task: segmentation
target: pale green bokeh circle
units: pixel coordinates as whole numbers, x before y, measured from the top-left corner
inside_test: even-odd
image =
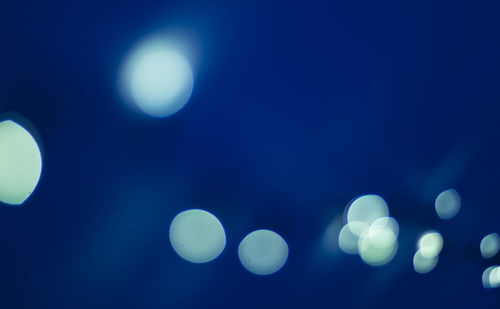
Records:
[[[483,238],[480,244],[480,248],[481,254],[484,258],[491,258],[493,257],[499,252],[500,248],[500,237],[497,233],[493,233],[488,235]]]
[[[435,257],[439,255],[443,247],[443,238],[439,232],[431,231],[432,232],[427,232],[422,235],[419,239],[418,243],[418,247],[421,255],[427,258],[431,258]]]
[[[458,192],[452,188],[448,190],[444,191],[438,195],[435,201],[435,209],[437,214],[441,219],[446,220],[450,219],[457,215],[461,207],[461,198]]]
[[[348,254],[358,254],[358,245],[359,237],[365,230],[369,228],[369,225],[364,222],[358,221],[353,221],[346,224],[340,231],[338,238],[338,242],[340,249],[344,252]]]
[[[484,272],[483,271],[482,279],[483,287],[486,288],[494,288],[497,283],[500,283],[500,280],[499,282],[495,282],[496,277],[494,274],[494,272],[498,271],[498,267],[500,266],[491,266],[487,268],[486,268]],[[493,282],[490,280],[493,279]]]
[[[496,288],[500,287],[500,266],[495,266],[491,271],[489,275],[489,286],[492,288]]]
[[[226,238],[224,228],[218,219],[212,214],[204,210],[198,209],[191,209],[179,213],[173,220],[171,224],[169,233],[170,241],[175,252],[185,260],[195,263],[205,263],[213,260],[219,256],[224,249],[226,244]]]
[[[240,261],[245,268],[252,273],[259,275],[269,275],[276,272],[282,268],[286,261],[288,256],[288,245],[282,237],[273,231],[262,229],[248,234],[241,242],[238,249],[238,254]]]
[[[397,236],[390,226],[378,225],[372,225],[369,229],[365,230],[358,240],[358,251],[361,258],[365,263],[371,266],[382,266],[390,262],[396,254],[398,249],[398,245]]]
[[[40,178],[42,166],[42,160],[40,150],[35,140],[27,130],[12,120],[0,122],[0,201],[12,205],[19,205],[26,201],[35,189]]]
[[[355,221],[364,222],[369,225],[370,225],[376,220],[383,217],[388,217],[389,213],[388,207],[384,199],[377,195],[364,195],[354,200],[350,205],[347,214],[347,222],[353,222]],[[352,231],[355,233],[357,231]]]
[[[422,274],[427,273],[433,270],[437,265],[439,258],[438,254],[432,257],[427,257],[423,255],[422,254],[421,250],[418,250],[415,254],[413,260],[413,264],[414,270],[418,273]]]

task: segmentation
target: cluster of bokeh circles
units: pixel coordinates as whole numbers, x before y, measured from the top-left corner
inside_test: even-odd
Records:
[[[121,96],[135,109],[155,118],[171,116],[183,108],[190,98],[194,85],[194,75],[189,61],[184,55],[182,45],[161,36],[145,40],[132,49],[125,59],[119,76]],[[342,251],[350,255],[359,255],[362,261],[368,265],[376,267],[386,265],[396,256],[398,249],[399,225],[396,219],[390,216],[388,204],[380,195],[370,194],[357,197],[349,202],[342,217],[342,226],[339,231],[332,232],[327,228],[325,241],[330,245],[335,242]],[[42,154],[34,133],[25,128],[32,126],[25,120],[25,126],[12,119],[6,119],[0,123],[0,202],[10,205],[22,205],[34,191],[40,179],[42,168]],[[202,209],[189,209],[177,214],[170,223],[169,236],[170,242],[175,252],[184,260],[194,263],[206,263],[214,260],[222,253],[226,246],[226,233],[222,223],[214,214]],[[238,257],[244,268],[255,275],[270,275],[281,269],[287,261],[289,250],[287,243],[278,233],[264,228],[248,233],[241,241],[238,248]],[[444,242],[441,233],[432,230],[423,232],[416,242],[416,251],[413,258],[413,267],[416,272],[423,274],[432,271],[437,265]],[[443,220],[449,220],[456,216],[460,210],[462,202],[459,193],[453,189],[449,189],[439,194],[435,200],[435,210],[438,217]],[[500,249],[500,235],[493,233],[484,237],[479,245],[482,258],[489,259],[497,255]],[[484,288],[500,288],[500,266],[494,265],[483,271],[482,280]]]
[[[355,199],[347,206],[346,223],[341,230],[338,237],[339,247],[345,252],[349,254],[359,254],[362,260],[367,264],[373,266],[381,266],[386,264],[391,261],[397,252],[398,244],[399,225],[395,219],[389,216],[389,209],[384,199],[377,195],[365,195]]]

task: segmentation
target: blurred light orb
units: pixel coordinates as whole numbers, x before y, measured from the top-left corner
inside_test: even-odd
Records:
[[[354,200],[350,205],[348,209],[347,216],[347,222],[351,222],[356,221],[363,222],[370,225],[379,218],[384,217],[388,217],[389,213],[388,207],[384,199],[377,195],[364,195]],[[352,232],[356,233],[359,231],[354,231]]]
[[[418,273],[422,274],[427,273],[433,270],[437,265],[439,258],[439,256],[437,255],[433,257],[427,257],[423,255],[421,250],[418,250],[415,254],[413,260],[413,264],[414,270]]]
[[[491,271],[489,275],[489,286],[492,288],[496,288],[500,287],[500,266],[495,266]]]
[[[418,248],[420,253],[423,257],[431,259],[439,255],[443,247],[443,239],[440,233],[436,232],[425,232],[419,239],[418,244]]]
[[[382,217],[378,219],[377,219],[372,223],[371,228],[383,228],[388,229],[396,236],[394,237],[398,237],[399,233],[399,225],[397,221],[394,218],[390,217]]]
[[[495,288],[500,287],[500,266],[490,266],[483,272],[482,279],[483,287],[486,288]]]
[[[397,236],[391,227],[387,225],[382,225],[372,224],[368,230],[364,235],[369,241],[372,245],[378,248],[386,248],[392,245],[397,240]]]
[[[365,230],[369,227],[366,223],[358,221],[352,221],[354,222],[347,223],[340,231],[338,238],[338,242],[340,249],[344,252],[348,254],[358,254],[358,247],[359,235]],[[357,231],[355,232],[352,231]]]
[[[42,166],[42,160],[40,150],[37,143],[31,134],[24,128],[12,120],[0,122],[0,201],[12,205],[20,205],[26,201],[35,189],[40,179]]]
[[[128,91],[132,99],[143,112],[151,116],[159,118],[172,115],[179,111],[186,104],[190,97],[193,89],[193,75],[191,67],[189,63],[169,42],[157,39],[145,43],[136,50],[129,58],[126,65],[125,76],[125,82],[129,89]]]
[[[480,251],[483,258],[490,258],[494,257],[499,251],[500,249],[500,237],[497,233],[493,233],[488,235],[483,238],[480,244]]]
[[[241,263],[248,271],[257,275],[269,275],[274,273],[281,269],[285,263],[288,257],[288,245],[282,237],[273,231],[262,229],[248,234],[241,242],[238,249],[238,255]]]
[[[444,191],[438,195],[435,201],[435,209],[440,219],[447,220],[452,218],[457,215],[461,207],[461,198],[457,191],[453,189],[448,190]]]
[[[212,261],[219,256],[224,249],[226,244],[226,237],[224,229],[220,221],[212,213],[199,209],[190,209],[182,212],[175,216],[171,224],[169,234],[172,247],[179,256],[188,261],[195,263],[204,263]]]
[[[393,259],[397,252],[398,246],[397,237],[389,227],[380,225],[376,226],[371,225],[369,229],[365,230],[358,240],[358,251],[362,260],[367,264],[371,266],[382,266],[388,263]]]

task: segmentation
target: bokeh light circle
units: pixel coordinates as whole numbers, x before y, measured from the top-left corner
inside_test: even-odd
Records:
[[[128,99],[133,101],[143,112],[151,116],[160,118],[172,115],[179,111],[188,101],[192,93],[194,81],[192,69],[187,59],[183,56],[175,45],[168,41],[157,38],[143,43],[137,48],[133,52],[126,61],[124,73],[122,80]]]
[[[490,273],[489,274],[489,287],[493,288],[497,288],[500,287],[500,266],[496,266],[492,268]]]
[[[439,255],[443,247],[443,239],[440,233],[435,231],[431,231],[423,234],[419,239],[418,244],[418,248],[422,256],[428,258],[433,258]]]
[[[457,191],[453,189],[448,190],[444,191],[438,195],[435,201],[435,209],[437,214],[441,219],[446,220],[450,219],[457,215],[461,207],[461,198]]]
[[[20,205],[26,201],[35,189],[40,179],[42,167],[42,157],[37,143],[31,134],[23,127],[11,120],[0,122],[0,201],[12,205]]]
[[[259,275],[267,275],[275,273],[283,267],[288,257],[288,245],[282,237],[273,231],[262,229],[248,234],[241,242],[238,249],[238,256],[243,266],[252,273]]]
[[[182,212],[175,216],[171,224],[169,233],[171,245],[177,254],[186,260],[195,263],[205,263],[213,260],[218,257],[225,247],[226,243],[226,238],[224,229],[220,221],[214,215],[207,211],[199,209],[190,209]]]
[[[496,266],[491,266],[485,269],[482,276],[482,283],[484,288],[492,288],[499,287],[500,285],[500,277],[498,277],[498,273],[500,269],[500,267],[495,265]]]
[[[371,266],[382,266],[388,263],[393,259],[397,252],[398,246],[397,238],[390,228],[379,226],[370,226],[360,237],[358,243],[358,251],[361,258],[365,263]]]
[[[437,265],[439,258],[438,254],[432,257],[427,257],[423,255],[421,250],[418,250],[415,254],[413,260],[413,264],[414,270],[418,273],[422,274],[427,273],[433,270]]]
[[[349,206],[347,214],[347,222],[351,222],[356,221],[364,222],[369,225],[379,218],[384,217],[388,217],[389,213],[388,207],[384,199],[377,195],[364,195],[354,200]]]
[[[483,238],[480,244],[480,251],[483,258],[490,258],[494,257],[499,251],[500,249],[500,237],[497,233],[493,233],[488,235]]]
[[[365,230],[369,227],[366,223],[358,221],[354,221],[346,224],[340,231],[338,239],[339,246],[341,250],[348,254],[358,254],[358,243],[359,237],[363,232]]]

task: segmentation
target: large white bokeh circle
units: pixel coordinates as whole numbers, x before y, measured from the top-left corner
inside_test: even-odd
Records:
[[[42,160],[40,151],[37,143],[30,133],[25,128],[10,120],[0,122],[0,201],[13,205],[20,205],[31,195],[37,185],[40,178],[42,166]]]
[[[350,222],[357,221],[364,222],[370,225],[376,220],[382,217],[388,217],[389,213],[388,207],[384,199],[377,195],[364,195],[354,200],[349,207],[347,215],[347,221]]]
[[[218,219],[212,214],[204,210],[198,209],[191,209],[179,213],[173,220],[170,227],[169,235],[172,246],[176,253],[184,259],[194,263],[205,263],[213,260],[218,257],[225,247],[226,243],[226,238],[224,228]]]
[[[172,115],[182,109],[189,99],[192,93],[193,87],[193,75],[191,67],[187,59],[170,44],[166,41],[156,39],[144,43],[137,48],[126,61],[125,78],[126,86],[129,97],[144,113],[154,117],[164,117]]]
[[[268,275],[276,272],[284,266],[288,256],[288,245],[282,237],[273,231],[262,229],[253,232],[247,235],[241,242],[238,249],[238,256],[243,266],[252,273],[259,275]]]

